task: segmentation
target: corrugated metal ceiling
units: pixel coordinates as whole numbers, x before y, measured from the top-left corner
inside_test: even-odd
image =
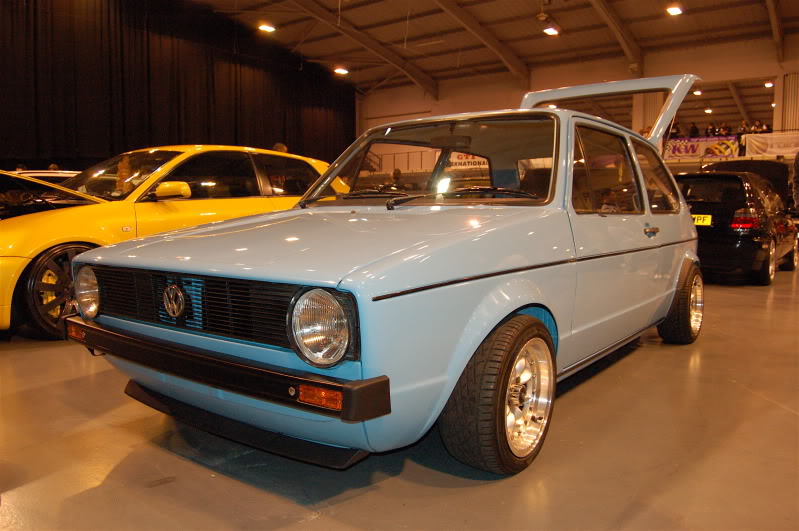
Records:
[[[265,36],[313,61],[333,67],[341,64],[350,70],[350,79],[361,92],[413,83],[410,77],[383,58],[336,29],[336,25],[352,26],[435,81],[509,71],[498,55],[432,0],[195,0],[227,15],[254,31],[260,23],[269,22],[279,29]],[[615,35],[588,0],[449,0],[476,21],[484,32],[501,42],[526,66],[580,61],[596,57],[624,57],[624,52]],[[643,52],[762,37],[770,38],[772,33],[764,0],[684,0],[685,13],[677,17],[667,16],[662,1],[622,0],[604,0]],[[738,121],[741,115],[726,83],[718,86],[707,86],[702,101],[688,101],[682,114],[686,119],[705,122],[704,105],[713,105],[715,120]],[[735,81],[739,95],[752,119],[769,119],[771,115],[771,91],[762,86],[765,80]],[[799,34],[799,0],[777,2],[778,17],[784,34]],[[558,37],[546,37],[536,16],[541,10],[545,10],[563,29]],[[602,105],[622,123],[630,118],[621,108],[627,101],[605,101]],[[321,22],[306,10],[314,6],[323,8],[334,24]],[[596,114],[596,106],[583,109]]]

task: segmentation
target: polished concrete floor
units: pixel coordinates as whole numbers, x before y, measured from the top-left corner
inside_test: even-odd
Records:
[[[226,528],[357,529],[658,529],[746,530],[799,529],[799,274],[780,272],[773,287],[755,287],[728,281],[706,287],[706,324],[698,342],[689,346],[665,346],[652,329],[639,341],[560,384],[552,427],[544,449],[532,467],[516,477],[501,478],[470,469],[451,458],[442,447],[435,429],[416,445],[384,455],[376,455],[346,471],[336,472],[286,460],[183,426],[123,395],[125,378],[75,344],[26,340],[17,336],[0,344],[0,528],[9,529],[222,529]]]

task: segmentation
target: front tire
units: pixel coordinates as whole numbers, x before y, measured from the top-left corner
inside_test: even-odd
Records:
[[[73,309],[72,278],[70,269],[72,260],[75,256],[92,248],[91,246],[83,244],[62,244],[49,249],[37,257],[32,263],[24,284],[22,294],[28,314],[33,325],[37,331],[50,338],[60,338],[58,324],[61,316]]]
[[[679,344],[689,344],[694,342],[699,336],[703,322],[704,308],[704,287],[702,274],[696,265],[692,265],[687,276],[675,295],[676,299],[665,320],[657,327],[659,335],[666,343]]]
[[[549,331],[541,321],[525,315],[516,315],[493,331],[481,344],[464,370],[439,419],[439,429],[444,445],[453,457],[473,467],[502,475],[516,474],[529,466],[541,450],[552,417],[556,380],[556,366],[554,360],[554,345]]]

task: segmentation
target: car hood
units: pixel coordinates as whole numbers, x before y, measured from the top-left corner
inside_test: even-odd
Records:
[[[75,198],[87,200],[97,203],[103,203],[107,202],[106,200],[87,194],[82,193],[59,185],[51,182],[24,175],[8,172],[0,172],[0,178],[9,178],[34,183],[56,190],[63,192]]]
[[[459,206],[438,206],[402,207],[389,212],[383,205],[351,208],[318,207],[303,210],[298,209],[226,221],[134,240],[95,250],[83,255],[79,261],[127,267],[176,271],[312,285],[335,286],[349,274],[377,262],[406,262],[415,258],[436,248],[474,237],[475,232],[483,234],[515,217],[535,209],[521,207]]]

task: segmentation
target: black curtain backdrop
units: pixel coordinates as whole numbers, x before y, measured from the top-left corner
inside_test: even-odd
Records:
[[[285,143],[291,152],[331,161],[355,138],[355,94],[352,86],[334,78],[328,71],[270,43],[268,37],[201,6],[178,0],[0,0],[0,169],[12,169],[16,161],[40,168],[53,161],[73,170],[130,149],[171,144],[217,143],[270,148],[276,141]]]

